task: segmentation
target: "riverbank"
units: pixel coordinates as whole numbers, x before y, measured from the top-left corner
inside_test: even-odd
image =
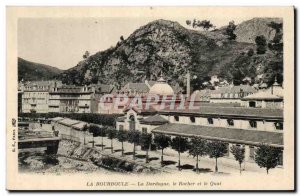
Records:
[[[115,157],[111,155],[104,154],[97,150],[90,147],[84,146],[80,143],[75,141],[67,140],[61,140],[59,146],[58,151],[56,155],[46,155],[43,151],[21,152],[19,154],[19,168],[20,172],[48,173],[54,173],[58,174],[63,173],[76,173],[80,172],[87,173],[93,172],[94,173],[98,171],[102,173],[120,172],[125,173],[157,173],[162,172],[151,167],[148,167],[142,164],[138,164],[133,161],[129,161],[119,157]]]

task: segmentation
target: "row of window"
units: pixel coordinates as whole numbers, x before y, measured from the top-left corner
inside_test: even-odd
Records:
[[[283,130],[283,123],[281,122],[274,122],[274,126],[276,130]],[[257,121],[253,120],[249,120],[248,123],[249,121],[249,126],[252,128],[257,128]],[[227,126],[234,126],[234,120],[232,119],[227,119]],[[214,122],[213,118],[209,117],[208,119],[207,117],[207,124],[212,125],[214,124]],[[191,116],[190,118],[190,122],[193,123],[195,123],[196,120],[194,116]],[[179,122],[179,116],[174,116],[175,121],[178,122]]]

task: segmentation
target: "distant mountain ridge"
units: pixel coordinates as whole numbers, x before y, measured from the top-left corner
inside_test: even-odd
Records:
[[[25,81],[47,80],[48,80],[57,78],[59,74],[60,74],[64,71],[58,68],[43,64],[32,62],[19,57],[18,60],[18,81],[24,80]]]

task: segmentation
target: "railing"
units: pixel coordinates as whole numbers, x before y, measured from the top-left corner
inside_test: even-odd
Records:
[[[60,134],[61,138],[61,139],[74,141],[79,142],[80,142],[80,138],[75,136],[64,134]]]

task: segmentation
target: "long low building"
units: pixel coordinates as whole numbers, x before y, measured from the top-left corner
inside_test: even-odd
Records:
[[[228,153],[226,157],[233,159],[233,156],[229,149],[234,144],[245,146],[245,161],[250,162],[254,162],[255,152],[256,147],[262,143],[282,149],[279,165],[283,165],[283,151],[284,147],[283,138],[284,131],[283,122],[283,109],[277,109],[256,108],[238,107],[213,107],[213,103],[208,106],[204,106],[196,110],[171,110],[167,109],[159,111],[148,111],[138,110],[134,108],[126,111],[124,116],[117,119],[117,129],[130,130],[139,130],[142,132],[146,132],[156,134],[160,133],[172,136],[193,137],[200,137],[209,140],[216,140],[225,142],[228,147]]]

